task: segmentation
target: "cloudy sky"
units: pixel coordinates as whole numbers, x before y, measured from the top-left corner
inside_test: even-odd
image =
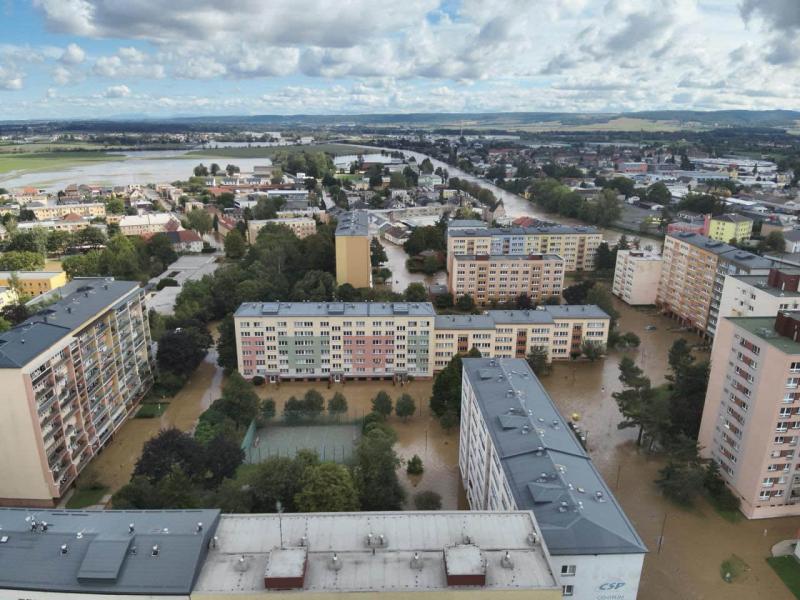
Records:
[[[679,109],[776,108],[800,109],[800,0],[224,0],[0,0],[0,119],[134,115],[353,113],[402,112],[575,111],[620,111],[675,108]]]

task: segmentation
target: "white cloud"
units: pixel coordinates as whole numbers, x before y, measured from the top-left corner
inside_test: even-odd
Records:
[[[65,49],[60,58],[61,62],[68,65],[76,65],[82,63],[85,59],[86,55],[84,50],[78,45],[74,43],[70,43]]]
[[[107,88],[103,95],[107,98],[123,98],[127,97],[131,95],[131,91],[128,86],[124,85],[118,85],[112,86]]]
[[[22,74],[10,67],[0,65],[0,90],[13,91],[23,89],[23,78]]]

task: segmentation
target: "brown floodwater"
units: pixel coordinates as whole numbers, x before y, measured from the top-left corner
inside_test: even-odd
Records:
[[[420,273],[413,273],[409,272],[406,266],[407,255],[403,248],[381,238],[379,240],[386,252],[388,260],[385,266],[392,271],[392,283],[391,287],[394,292],[402,293],[410,283],[417,282],[421,282],[427,287],[435,283],[446,284],[446,274],[443,270],[431,276]]]

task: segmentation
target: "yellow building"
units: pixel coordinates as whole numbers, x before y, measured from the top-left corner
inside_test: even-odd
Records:
[[[372,283],[371,273],[369,225],[368,213],[364,211],[354,211],[340,217],[335,235],[336,269],[336,279],[338,285],[349,284],[356,288],[371,287]]]
[[[136,410],[139,402],[152,384],[150,338],[143,291],[137,282],[116,281],[110,278],[87,278],[70,282],[64,289],[64,298],[40,311],[20,325],[0,334],[0,387],[3,391],[0,411],[0,504],[49,507],[57,503],[78,475]]]
[[[740,241],[749,239],[752,234],[753,220],[738,214],[724,214],[710,218],[709,226],[708,237],[722,242],[729,243],[733,240]]]
[[[45,220],[60,219],[69,214],[74,214],[83,217],[93,218],[106,216],[106,208],[104,203],[82,203],[80,204],[48,205],[42,206],[28,206],[27,208],[32,211],[37,220]]]
[[[19,292],[28,296],[37,296],[63,286],[67,283],[67,274],[63,271],[0,271],[0,286],[10,287],[13,276],[16,276],[19,284]]]
[[[255,242],[260,231],[268,224],[281,225],[289,228],[298,238],[302,239],[316,233],[316,222],[313,218],[307,217],[289,217],[285,218],[279,218],[263,220],[252,220],[247,223],[248,227],[247,230],[248,240],[251,244]]]

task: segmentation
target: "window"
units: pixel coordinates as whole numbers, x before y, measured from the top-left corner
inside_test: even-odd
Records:
[[[576,572],[576,565],[562,565],[561,568],[561,575],[564,576],[575,576]]]
[[[562,596],[566,597],[570,597],[574,595],[574,586],[572,585],[562,585]]]

